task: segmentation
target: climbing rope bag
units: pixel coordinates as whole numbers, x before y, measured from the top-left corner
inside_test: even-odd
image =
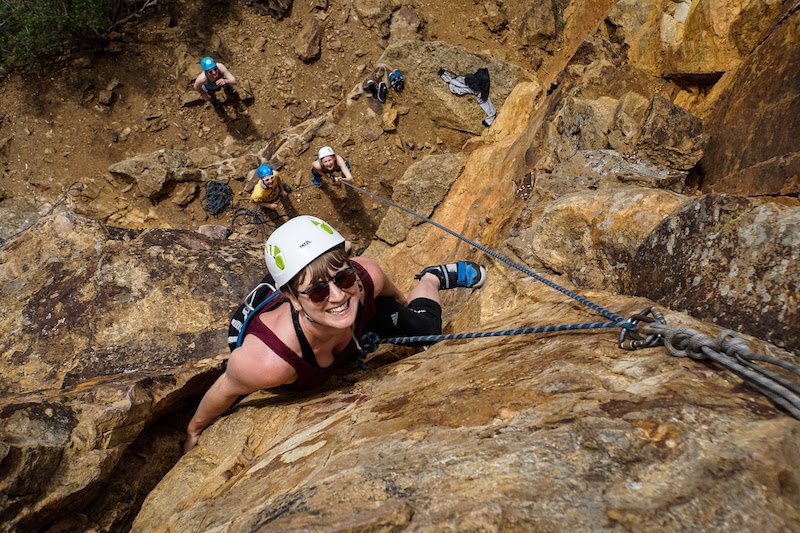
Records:
[[[402,72],[396,69],[389,75],[389,80],[390,84],[395,91],[400,92],[404,89],[404,78]]]
[[[242,344],[247,326],[252,319],[258,315],[259,311],[265,309],[272,309],[283,303],[284,299],[282,293],[276,289],[274,280],[269,273],[262,280],[248,295],[243,302],[232,315],[230,319],[228,331],[228,345],[231,352]]]

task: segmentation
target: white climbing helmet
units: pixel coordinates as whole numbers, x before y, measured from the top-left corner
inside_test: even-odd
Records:
[[[265,259],[269,272],[272,276],[278,289],[282,287],[320,255],[345,242],[343,236],[321,219],[307,215],[301,215],[291,219],[272,232],[265,245]]]
[[[336,155],[332,147],[328,146],[323,146],[319,151],[318,156],[318,160],[320,160],[324,158],[324,157]]]

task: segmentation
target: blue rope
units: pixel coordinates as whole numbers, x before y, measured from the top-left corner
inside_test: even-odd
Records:
[[[581,323],[520,328],[486,332],[473,332],[450,334],[416,336],[400,337],[381,339],[373,332],[368,333],[361,338],[360,347],[364,353],[372,353],[377,349],[378,345],[386,343],[394,344],[431,343],[446,340],[455,340],[530,334],[593,329],[618,328],[619,324],[612,322],[594,322],[592,323]]]
[[[547,279],[474,241],[412,210],[364,189],[355,186],[345,181],[339,182],[359,192],[367,194],[378,200],[388,204],[425,221],[456,237],[489,255],[524,273],[542,283],[562,293],[615,322],[616,325],[628,329],[636,327],[619,315],[567,289],[562,287]]]

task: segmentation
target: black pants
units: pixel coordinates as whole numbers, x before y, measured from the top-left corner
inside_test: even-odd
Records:
[[[440,304],[427,298],[417,298],[410,302],[407,307],[400,304],[390,297],[379,297],[375,299],[376,314],[370,321],[365,330],[375,332],[381,339],[396,337],[434,335],[442,334],[442,310]],[[427,342],[403,343],[408,346],[418,346],[431,344]]]

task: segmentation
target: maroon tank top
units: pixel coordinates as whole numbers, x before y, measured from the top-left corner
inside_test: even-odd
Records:
[[[276,310],[274,307],[259,313],[248,325],[245,335],[254,335],[270,348],[282,359],[294,368],[298,376],[296,381],[291,384],[282,386],[283,390],[304,391],[318,387],[331,377],[337,368],[341,367],[344,363],[352,359],[357,349],[355,341],[351,339],[348,345],[338,354],[334,354],[334,361],[330,366],[323,368],[308,362],[290,348],[273,333],[260,319],[261,314]],[[360,338],[366,325],[375,314],[374,289],[373,281],[365,269],[356,262],[351,262],[355,269],[363,285],[365,294],[363,305],[359,302],[359,308],[354,327],[354,334],[356,338]],[[284,303],[289,302],[284,298]]]

